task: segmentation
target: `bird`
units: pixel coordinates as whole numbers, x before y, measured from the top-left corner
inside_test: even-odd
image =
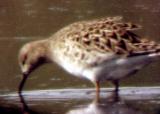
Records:
[[[36,69],[40,66],[47,63],[55,63],[62,67],[65,71],[76,77],[87,79],[91,81],[94,84],[97,97],[100,93],[100,83],[102,82],[109,81],[113,83],[115,87],[115,91],[118,92],[119,90],[119,82],[124,78],[130,76],[149,64],[154,61],[158,59],[160,55],[160,44],[141,36],[137,35],[134,31],[138,30],[142,28],[140,25],[129,22],[124,22],[121,16],[116,16],[114,17],[105,17],[75,22],[68,25],[62,28],[53,34],[49,38],[33,41],[27,43],[20,49],[18,59],[21,71],[22,71],[23,77],[19,85],[18,92],[21,94],[25,83],[29,75]]]

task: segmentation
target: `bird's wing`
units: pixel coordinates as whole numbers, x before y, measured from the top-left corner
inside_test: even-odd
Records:
[[[121,20],[121,17],[112,17],[108,18],[104,18],[90,21],[83,21],[74,23],[62,29],[58,32],[58,36],[57,38],[61,39],[64,44],[65,45],[69,45],[69,47],[71,47],[69,54],[75,56],[72,54],[81,53],[82,57],[79,59],[85,59],[86,63],[91,65],[92,66],[100,64],[111,59],[113,59],[121,57],[129,58],[130,57],[144,55],[157,52],[160,50],[160,46],[158,45],[154,42],[143,39],[134,33],[133,30],[135,30],[141,28],[141,26],[134,24],[130,23],[126,23]]]

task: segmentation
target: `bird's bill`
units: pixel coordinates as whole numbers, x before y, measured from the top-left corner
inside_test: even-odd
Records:
[[[19,86],[18,93],[21,94],[26,81],[28,77],[28,74],[23,73],[23,78],[20,83]]]

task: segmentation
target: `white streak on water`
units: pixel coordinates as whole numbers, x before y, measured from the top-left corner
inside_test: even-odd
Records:
[[[32,101],[36,101],[37,100],[41,101],[46,100],[44,101],[51,100],[65,100],[78,99],[76,100],[93,99],[95,96],[95,90],[90,88],[86,89],[63,89],[45,90],[41,90],[27,91],[23,91],[23,96],[27,99]],[[160,99],[160,87],[121,87],[119,92],[119,96],[124,99],[133,100],[143,100]],[[112,94],[114,89],[112,88],[102,88],[101,91],[100,96],[101,94],[101,98],[105,98],[111,95]],[[8,99],[15,100],[18,98],[18,94],[16,93],[9,93],[11,94],[0,95],[0,97],[2,97]]]

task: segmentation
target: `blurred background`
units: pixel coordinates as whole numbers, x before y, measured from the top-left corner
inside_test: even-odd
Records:
[[[21,73],[18,64],[17,58],[20,48],[26,43],[35,40],[44,39],[50,36],[63,27],[71,23],[82,20],[94,19],[109,16],[123,16],[123,20],[127,22],[131,22],[139,24],[143,27],[141,30],[135,31],[138,34],[143,37],[160,42],[160,4],[159,0],[94,0],[1,0],[0,3],[0,88],[1,94],[8,92],[15,92],[21,79]],[[25,89],[28,90],[46,89],[65,88],[88,88],[93,86],[90,82],[86,80],[82,80],[71,76],[56,65],[47,64],[41,67],[31,74],[26,84]],[[126,79],[121,82],[121,86],[160,86],[160,69],[160,62],[158,61],[145,68],[135,75]],[[102,84],[104,88],[105,87],[109,87],[113,85],[107,82]]]

